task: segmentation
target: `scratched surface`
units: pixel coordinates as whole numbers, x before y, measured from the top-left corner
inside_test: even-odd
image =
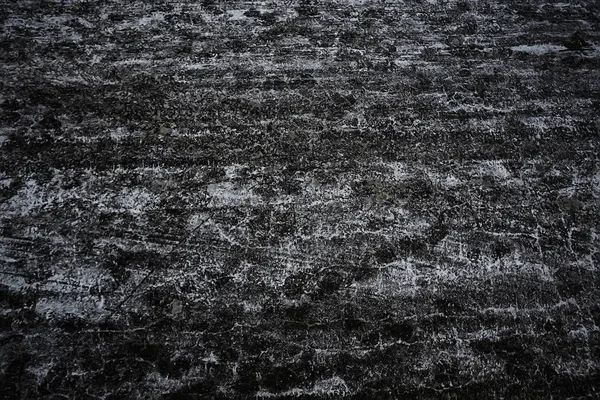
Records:
[[[0,15],[0,398],[14,399],[375,398],[591,398],[600,396],[600,278],[598,270],[600,187],[600,10],[596,2],[486,1],[294,1],[273,3],[254,1],[1,1]]]

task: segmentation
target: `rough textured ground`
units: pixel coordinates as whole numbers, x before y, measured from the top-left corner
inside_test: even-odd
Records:
[[[590,398],[600,396],[600,276],[598,270],[600,187],[600,5],[592,1],[442,1],[200,2],[161,2],[2,0],[0,48],[0,397],[8,399],[72,399],[339,398]]]

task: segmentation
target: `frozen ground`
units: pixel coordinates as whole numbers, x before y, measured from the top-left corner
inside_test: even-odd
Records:
[[[600,10],[595,2],[481,1],[368,1],[270,2],[247,1],[156,2],[0,0],[0,319],[0,397],[9,399],[246,398],[595,398],[600,396],[600,277],[598,273],[600,186]]]

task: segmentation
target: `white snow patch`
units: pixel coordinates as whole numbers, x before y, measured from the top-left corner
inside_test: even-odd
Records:
[[[462,183],[459,179],[454,176],[454,175],[451,174],[447,176],[442,183],[443,183],[444,187],[448,187],[450,188],[458,186]]]
[[[86,28],[90,29],[94,28],[94,25],[85,19],[86,18],[79,17],[78,16],[77,21]]]
[[[266,59],[259,62],[255,61],[256,56],[252,53],[244,53],[240,55],[240,60],[250,62],[251,66],[256,66],[256,70],[261,70],[266,72],[288,70],[292,69],[315,70],[322,70],[324,65],[322,61],[299,57],[293,59],[293,61],[287,62],[277,62]]]
[[[261,390],[254,395],[258,398],[269,398],[274,397],[278,398],[282,396],[301,397],[299,396],[307,395],[312,396],[317,395],[320,397],[342,397],[350,394],[350,390],[345,381],[339,377],[335,376],[328,379],[317,381],[314,385],[312,389],[294,388],[288,390],[284,392],[277,393],[273,393],[263,390]]]
[[[376,293],[383,296],[407,296],[412,297],[417,293],[420,287],[417,281],[420,275],[418,270],[412,260],[400,260],[387,264],[384,268],[380,269],[377,275],[365,281],[354,283],[353,286],[355,289],[364,290]]]
[[[112,139],[117,140],[130,136],[132,134],[126,129],[128,128],[119,127],[112,131],[109,134]]]
[[[26,280],[24,276],[8,275],[8,274],[2,276],[2,284],[13,290],[18,291],[31,286]]]
[[[150,15],[140,18],[136,21],[125,21],[116,26],[116,29],[129,29],[135,27],[140,27],[154,24],[164,22],[165,17],[165,13],[161,12],[155,12]]]
[[[228,20],[231,21],[238,21],[247,20],[248,18],[244,15],[245,11],[246,10],[228,10],[227,13],[229,16]]]
[[[194,214],[190,216],[187,226],[188,230],[194,230],[203,224],[210,218],[208,214],[206,213],[201,213],[197,214]]]
[[[403,230],[406,234],[411,235],[422,235],[426,231],[431,228],[431,224],[423,218],[414,218],[404,222]],[[404,214],[404,212],[400,212],[400,214]]]
[[[517,318],[517,310],[515,307],[511,306],[512,307],[499,308],[501,307],[489,307],[483,310],[484,313],[499,314],[510,314],[513,318]]]
[[[539,281],[548,282],[554,282],[555,280],[550,271],[546,265],[542,263],[522,262],[515,262],[515,266],[520,266],[519,273],[524,274],[529,274],[533,277],[537,278]]]
[[[432,44],[431,43],[430,48],[440,49],[444,49],[448,47],[448,46],[440,42],[436,42]]]
[[[193,63],[191,64],[187,64],[182,66],[183,69],[188,70],[200,70],[208,68],[211,64],[205,63]]]
[[[263,308],[261,304],[257,302],[253,302],[245,300],[245,301],[241,302],[245,312],[260,312]]]
[[[141,59],[137,58],[139,59],[131,59],[119,61],[114,62],[113,64],[114,66],[129,65],[149,65],[152,61],[148,59]]]
[[[394,60],[394,65],[397,67],[407,67],[415,64],[414,60],[411,58],[406,59],[404,58],[398,58]]]
[[[503,164],[503,162],[498,160],[488,160],[477,164],[477,166],[473,171],[476,176],[492,176],[501,179],[506,179],[510,178],[510,173]]]
[[[201,359],[206,363],[215,364],[219,364],[219,360],[214,353],[215,352],[211,352],[209,355]]]
[[[568,334],[568,336],[573,340],[578,340],[587,341],[589,336],[588,330],[584,327],[582,326],[577,329],[573,330],[571,330]]]
[[[36,381],[41,384],[55,364],[53,361],[49,361],[42,364],[37,364],[31,365],[27,367],[27,371],[31,373],[36,377]]]
[[[13,180],[12,178],[6,177],[8,176],[4,173],[0,173],[0,189],[3,189],[9,187]]]
[[[18,260],[15,259],[7,256],[3,254],[0,254],[0,262],[9,264],[10,263],[16,263]],[[6,251],[6,249],[2,248],[0,251]]]
[[[524,124],[531,128],[535,130],[538,140],[540,137],[540,133],[547,131],[550,127],[547,118],[533,117],[529,117],[531,118],[526,118],[523,120]]]
[[[236,206],[248,204],[256,204],[260,198],[253,193],[251,188],[235,184],[231,182],[220,182],[208,185],[207,188],[208,193],[211,198],[211,206]]]
[[[227,179],[233,179],[239,176],[239,171],[246,167],[245,165],[237,164],[233,164],[225,167],[224,168]]]
[[[328,395],[340,395],[348,393],[350,391],[345,381],[339,377],[335,376],[329,379],[319,381],[315,383],[311,394]]]
[[[348,198],[351,194],[351,190],[349,187],[345,186],[329,184],[323,185],[311,183],[305,187],[305,193],[308,198],[314,198],[315,200],[307,204],[309,207],[322,205]]]
[[[510,47],[512,51],[521,52],[536,55],[542,55],[550,53],[554,53],[562,50],[566,50],[566,47],[558,45],[546,44],[540,44],[536,45],[522,45]]]
[[[405,163],[397,162],[391,162],[389,163],[383,164],[388,167],[392,171],[394,179],[397,180],[401,180],[399,181],[405,180],[409,178],[413,175],[406,164]]]
[[[117,197],[117,208],[121,211],[126,211],[134,214],[138,214],[155,205],[158,201],[158,196],[144,189],[138,188],[124,188]]]
[[[600,193],[600,170],[598,170],[595,175],[592,182],[593,186],[593,190],[597,193]]]
[[[32,180],[28,180],[18,192],[0,207],[0,211],[6,212],[11,215],[29,215],[35,210],[37,210],[49,205],[48,202],[47,196],[43,188],[38,185],[36,181]]]
[[[169,375],[164,376],[158,372],[152,372],[146,376],[145,381],[145,386],[153,392],[157,392],[164,391],[170,392],[183,386],[183,384],[177,379],[173,379],[169,378]],[[191,368],[185,375],[192,374],[195,372],[199,374],[199,371],[195,371],[194,372],[195,368]]]
[[[289,37],[283,38],[280,41],[280,42],[282,46],[301,46],[310,45],[310,41],[308,38],[300,36],[291,36],[293,37]]]
[[[60,316],[75,315],[81,317],[88,317],[92,314],[100,314],[103,312],[98,309],[96,300],[89,297],[78,296],[77,298],[66,297],[62,298],[42,298],[37,302],[35,310],[37,313],[49,318],[55,316]]]
[[[56,273],[41,285],[41,289],[57,293],[87,293],[90,287],[104,287],[110,283],[112,279],[104,272],[97,268],[86,266],[67,266],[70,270]]]

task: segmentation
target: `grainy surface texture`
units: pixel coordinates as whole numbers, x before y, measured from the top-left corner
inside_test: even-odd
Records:
[[[318,2],[2,0],[0,48],[0,397],[6,399],[81,399],[410,398],[592,398],[600,396],[600,335],[599,214],[600,4],[592,1],[322,1]]]

